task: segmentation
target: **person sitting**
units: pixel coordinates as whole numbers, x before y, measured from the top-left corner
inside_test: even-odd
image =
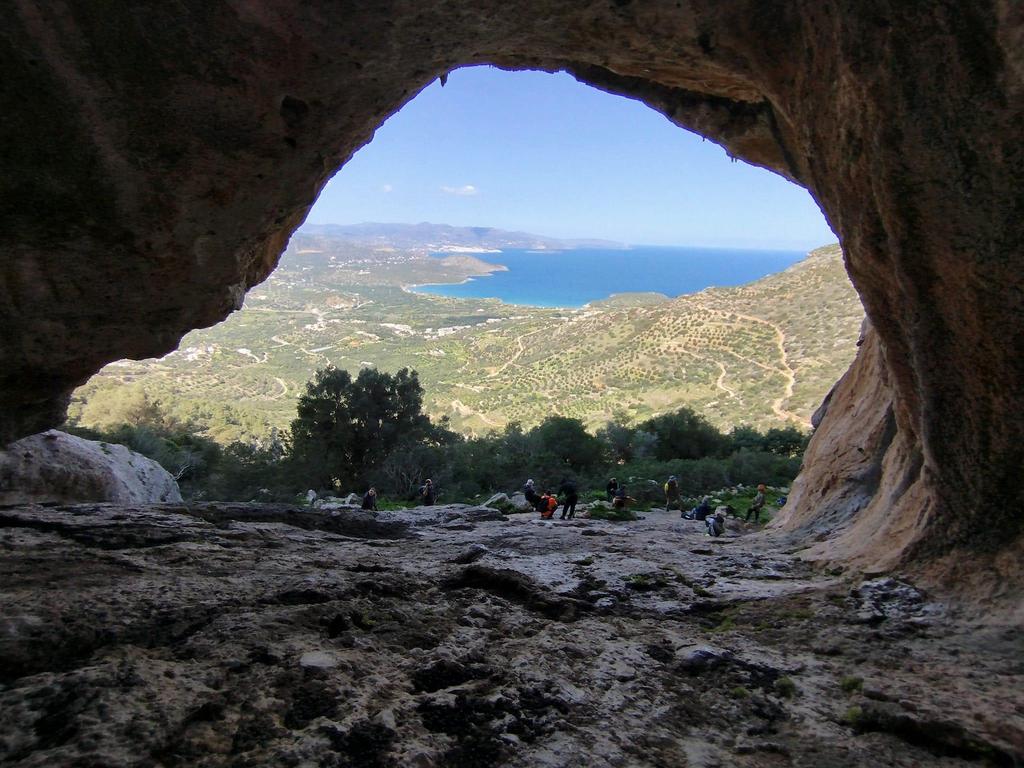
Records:
[[[608,502],[613,502],[619,487],[617,480],[613,476],[606,485],[606,492]]]
[[[636,500],[628,496],[624,484],[617,487],[612,503],[614,509],[621,510],[627,510],[629,503]]]
[[[419,490],[419,497],[422,504],[426,506],[431,506],[435,505],[437,496],[436,490],[431,479],[427,479],[424,484]]]
[[[669,510],[680,507],[680,494],[678,482],[676,476],[672,474],[664,485],[664,490],[666,502],[666,509]]]
[[[542,518],[547,519],[551,519],[559,504],[558,499],[553,495],[549,493],[546,489],[541,496],[538,506]]]
[[[361,509],[368,510],[377,511],[377,492],[374,487],[370,487],[368,491],[364,496],[362,500]]]
[[[763,484],[757,485],[757,493],[748,509],[746,516],[745,521],[749,522],[752,515],[755,524],[759,523],[760,513],[764,507],[766,502],[765,492],[767,487]]]
[[[537,508],[538,499],[540,498],[535,489],[534,483],[533,479],[528,479],[523,489],[524,496],[526,500],[532,507]]]
[[[711,512],[710,500],[708,496],[704,496],[698,506],[683,515],[687,519],[691,519],[704,521]]]
[[[707,531],[706,535],[716,537],[721,536],[725,529],[725,513],[720,508],[713,514],[707,515],[705,520]]]

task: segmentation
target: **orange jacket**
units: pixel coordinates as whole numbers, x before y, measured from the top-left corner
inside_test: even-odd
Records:
[[[551,518],[558,506],[558,501],[556,497],[546,494],[541,497],[542,504],[541,509],[541,516],[544,518]]]

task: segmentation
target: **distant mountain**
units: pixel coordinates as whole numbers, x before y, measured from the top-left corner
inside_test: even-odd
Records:
[[[443,224],[424,223],[412,224],[367,222],[353,225],[328,224],[324,225],[306,224],[292,238],[299,248],[305,240],[313,241],[325,237],[371,246],[410,250],[476,250],[485,251],[509,248],[522,249],[567,250],[581,248],[626,249],[626,244],[598,239],[561,239],[524,232],[502,230],[490,227],[460,227]]]

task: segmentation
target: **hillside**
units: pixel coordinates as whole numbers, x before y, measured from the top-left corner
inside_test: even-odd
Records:
[[[410,293],[401,287],[412,283],[456,281],[495,268],[468,255],[437,258],[391,246],[361,246],[323,233],[294,238],[278,272],[248,295],[244,309],[216,327],[187,335],[176,352],[159,360],[123,361],[110,365],[77,392],[71,415],[86,424],[94,421],[105,391],[122,383],[143,387],[178,415],[208,426],[211,435],[223,441],[264,435],[271,427],[286,427],[294,413],[295,399],[316,368],[331,364],[354,371],[369,365],[392,371],[404,366],[418,370],[427,393],[426,408],[434,416],[449,416],[455,429],[480,433],[515,420],[531,426],[554,412],[576,417],[595,427],[613,417],[636,420],[689,404],[722,428],[744,423],[767,427],[790,423],[806,426],[815,407],[852,360],[863,312],[844,270],[838,245],[820,249],[786,271],[739,288],[713,289],[671,300],[652,294],[618,297],[573,311],[508,305],[489,299],[466,300]]]

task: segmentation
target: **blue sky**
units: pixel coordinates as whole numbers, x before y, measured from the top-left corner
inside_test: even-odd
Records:
[[[506,72],[486,66],[453,71],[444,87],[435,81],[379,128],[372,142],[361,149],[327,186],[307,219],[310,223],[421,222],[490,226],[562,237],[597,237],[637,244],[692,245],[807,249],[836,240],[808,192],[767,171],[730,159],[722,148],[676,126],[645,105],[582,85],[566,74]]]

